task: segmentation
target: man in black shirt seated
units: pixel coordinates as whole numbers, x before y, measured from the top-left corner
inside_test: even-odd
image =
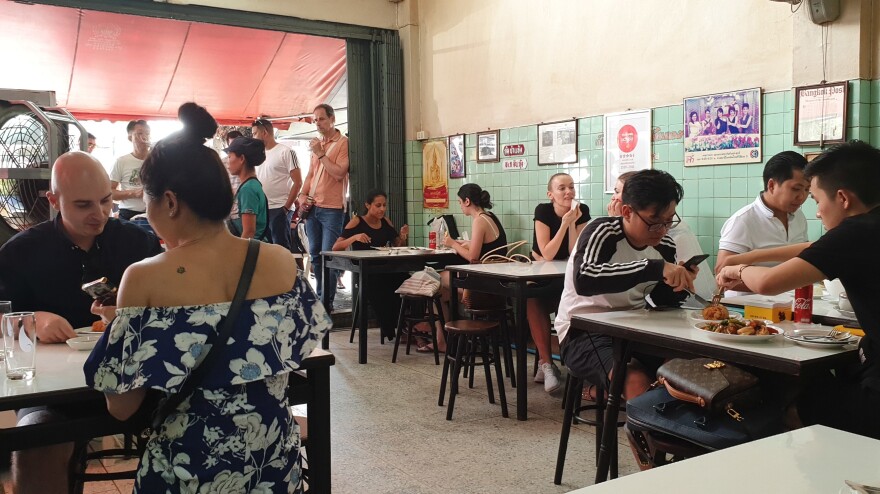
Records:
[[[742,264],[724,267],[717,277],[718,283],[729,287],[742,282],[753,291],[762,294],[776,294],[827,279],[840,278],[866,336],[859,343],[859,362],[850,369],[840,369],[833,378],[830,374],[810,383],[797,402],[798,422],[808,425],[818,423],[880,439],[880,336],[880,308],[877,285],[880,280],[880,264],[877,257],[877,246],[880,242],[880,151],[863,142],[854,142],[836,146],[825,152],[807,166],[804,174],[811,181],[810,192],[817,204],[817,214],[828,232],[814,243],[770,249],[753,258],[762,261],[787,261],[771,268]]]
[[[74,328],[88,326],[99,317],[91,312],[112,311],[114,307],[101,307],[80,289],[83,284],[105,276],[115,286],[119,285],[123,272],[129,265],[162,252],[157,238],[131,223],[109,218],[112,205],[110,180],[102,165],[87,153],[77,151],[65,154],[58,158],[52,170],[51,190],[46,194],[51,206],[59,212],[55,219],[41,223],[16,235],[0,248],[0,300],[10,300],[14,311],[35,311],[37,319],[37,335],[41,343],[60,343],[75,336]],[[14,454],[13,477],[17,493],[67,491],[67,467],[73,444],[58,445],[21,451]],[[64,407],[22,409],[18,411],[19,426],[60,420],[85,413],[106,413],[103,397],[97,394],[95,401],[79,403]]]

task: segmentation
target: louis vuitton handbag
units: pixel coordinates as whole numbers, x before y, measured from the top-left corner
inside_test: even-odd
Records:
[[[782,432],[782,407],[762,402],[757,376],[735,366],[706,358],[692,359],[672,359],[657,369],[658,381],[651,390],[628,401],[626,430],[632,449],[641,468],[646,469],[669,462],[663,458],[681,459],[743,443]]]
[[[753,405],[759,401],[758,377],[733,365],[707,358],[696,359],[673,359],[663,364],[657,371],[658,380],[674,398],[694,404],[711,412],[723,411],[736,420],[742,420],[736,407],[744,408]]]

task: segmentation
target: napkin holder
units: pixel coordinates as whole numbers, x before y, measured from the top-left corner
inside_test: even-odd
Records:
[[[744,306],[744,317],[747,319],[752,319],[769,320],[777,323],[780,322],[793,320],[792,308],[790,302],[780,302],[772,300],[763,301],[755,300]]]

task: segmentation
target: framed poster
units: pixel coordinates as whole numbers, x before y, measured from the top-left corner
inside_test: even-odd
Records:
[[[570,121],[542,124],[538,126],[538,165],[544,165],[566,163],[577,163],[577,120],[570,120]]]
[[[477,163],[488,162],[495,162],[499,161],[499,130],[486,132],[477,133]]]
[[[761,134],[761,88],[743,90],[689,98],[684,99],[684,166],[690,166],[750,163],[762,162]]]
[[[797,87],[795,89],[794,145],[819,145],[841,143],[845,142],[847,115],[848,83],[844,82]]]
[[[447,139],[427,141],[423,148],[423,207],[429,209],[447,208],[449,200],[448,191],[448,183]]]
[[[651,124],[651,109],[605,114],[604,121],[605,189],[606,193],[612,193],[618,177],[624,172],[650,169],[652,165],[651,144],[652,129]]]
[[[465,159],[465,137],[463,134],[448,136],[449,178],[462,178],[466,176]]]

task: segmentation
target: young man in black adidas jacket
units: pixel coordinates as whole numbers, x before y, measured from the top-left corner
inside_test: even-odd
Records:
[[[569,331],[571,316],[580,314],[644,308],[648,293],[657,305],[666,305],[683,301],[687,295],[685,289],[692,291],[695,274],[676,262],[676,246],[667,232],[681,221],[675,211],[683,195],[683,189],[669,173],[656,170],[644,170],[628,178],[622,197],[622,216],[595,219],[585,227],[568,262],[563,293],[557,313],[555,325],[560,342],[562,357],[571,372],[592,383],[600,383],[607,389],[613,365],[611,337],[580,331]],[[628,368],[624,394],[628,399],[643,393],[653,381],[653,365],[637,355]]]

